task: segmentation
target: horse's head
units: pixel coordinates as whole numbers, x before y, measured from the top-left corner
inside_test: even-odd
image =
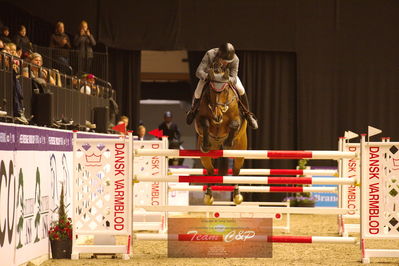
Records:
[[[229,105],[236,99],[236,95],[234,91],[231,87],[228,76],[228,74],[226,78],[226,72],[221,68],[215,68],[211,70],[212,72],[212,79],[209,84],[209,96],[208,107],[212,115],[212,120],[214,124],[221,124],[223,121],[223,117],[225,113],[229,110]]]

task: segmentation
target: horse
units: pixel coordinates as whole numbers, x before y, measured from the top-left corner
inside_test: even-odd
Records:
[[[220,67],[210,69],[211,73],[210,76],[214,78],[205,84],[204,88],[195,122],[195,126],[198,137],[198,145],[201,151],[205,153],[211,150],[231,149],[238,150],[247,150],[247,121],[240,112],[239,97],[237,92],[229,81],[227,71]],[[201,157],[201,163],[210,176],[214,174],[214,163],[211,157]],[[218,175],[227,175],[228,169],[228,158],[219,158],[219,164]],[[234,158],[233,171],[233,175],[239,175],[240,170],[243,165],[244,161],[243,157]],[[212,191],[209,184],[204,197],[204,203],[209,204],[213,203]],[[234,202],[239,205],[243,199],[236,185],[233,195]]]

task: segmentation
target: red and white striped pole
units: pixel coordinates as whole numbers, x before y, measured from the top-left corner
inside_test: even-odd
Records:
[[[318,176],[337,176],[337,170],[326,170],[320,169],[320,170],[288,169],[241,169],[239,175],[295,175]],[[208,174],[206,169],[202,169],[198,168],[196,169],[174,168],[169,168],[170,174],[175,175],[186,175],[184,174],[193,175],[206,175]],[[233,174],[232,168],[227,171],[229,175]],[[215,169],[215,174],[218,174],[218,169]]]
[[[136,179],[137,181],[148,182],[167,182],[190,183],[208,183],[231,184],[319,184],[342,185],[350,185],[355,183],[355,179],[351,178],[319,178],[297,177],[270,177],[248,176],[166,176],[162,177],[142,176],[137,176]]]
[[[312,236],[286,236],[256,236],[252,239],[256,241],[264,240],[268,242],[275,243],[300,243],[304,244],[306,243],[310,244],[315,243],[334,243],[349,244],[356,243],[356,237],[334,237]],[[168,236],[170,240],[183,241],[223,241],[223,235],[206,235],[200,234],[196,235],[192,234],[180,234],[176,235],[158,234],[143,233],[139,233],[135,235],[137,240],[145,241],[146,240],[168,240]],[[245,240],[250,241],[251,239]]]
[[[172,158],[185,158],[208,157],[216,158],[223,157],[233,158],[238,157],[243,157],[247,159],[320,159],[333,159],[335,160],[343,158],[354,158],[358,155],[354,152],[332,151],[279,151],[257,150],[212,150],[206,153],[204,153],[199,150],[188,150],[166,149],[137,149],[135,152],[135,156],[166,156]]]
[[[337,191],[336,187],[286,187],[264,186],[239,186],[238,189],[242,192],[258,192],[262,193],[285,192],[290,192],[294,193],[307,192],[315,192],[334,193]],[[205,186],[197,185],[199,186],[193,185],[183,187],[179,186],[169,186],[169,191],[206,191],[208,186],[204,185]],[[233,192],[236,186],[210,186],[212,191],[220,191]]]

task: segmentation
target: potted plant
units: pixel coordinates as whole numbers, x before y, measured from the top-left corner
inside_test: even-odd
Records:
[[[300,193],[296,193],[295,196],[289,197],[284,200],[290,200],[290,206],[293,207],[313,207],[315,206],[316,198],[311,196],[309,192],[304,192]]]
[[[52,258],[55,259],[70,259],[72,250],[72,222],[71,218],[68,218],[65,211],[64,198],[64,187],[62,186],[60,198],[60,203],[58,213],[58,220],[53,222],[49,230],[49,237],[51,246]]]

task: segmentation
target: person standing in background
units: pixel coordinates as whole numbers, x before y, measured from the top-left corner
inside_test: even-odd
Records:
[[[26,28],[24,25],[20,25],[18,29],[18,33],[15,35],[14,39],[14,43],[15,43],[17,47],[21,47],[23,52],[23,57],[27,57],[31,52],[32,48],[32,44],[29,39],[27,35]]]
[[[71,45],[69,37],[65,32],[64,25],[64,23],[60,21],[56,23],[55,32],[51,35],[50,42],[50,47],[53,48],[57,48],[59,49],[54,49],[53,53],[58,62],[57,61],[54,67],[54,68],[59,69],[59,70],[64,73],[68,73],[67,72],[69,68],[69,54],[67,50],[65,49],[71,49]]]
[[[180,144],[179,145],[181,144],[180,137],[181,139],[181,135],[179,130],[177,124],[176,124],[172,122],[173,116],[171,112],[169,111],[168,111],[164,113],[164,122],[159,125],[158,128],[159,130],[163,130],[163,134],[164,136],[168,136],[169,145],[169,147],[172,142],[176,142]]]
[[[74,44],[75,48],[79,50],[78,61],[79,69],[77,70],[81,73],[90,73],[92,61],[94,56],[93,52],[93,48],[96,44],[96,42],[89,29],[88,24],[85,20],[80,23],[79,33],[75,36],[74,40]]]
[[[0,40],[5,44],[10,43],[12,42],[9,36],[9,28],[7,26],[3,26],[1,31]]]

